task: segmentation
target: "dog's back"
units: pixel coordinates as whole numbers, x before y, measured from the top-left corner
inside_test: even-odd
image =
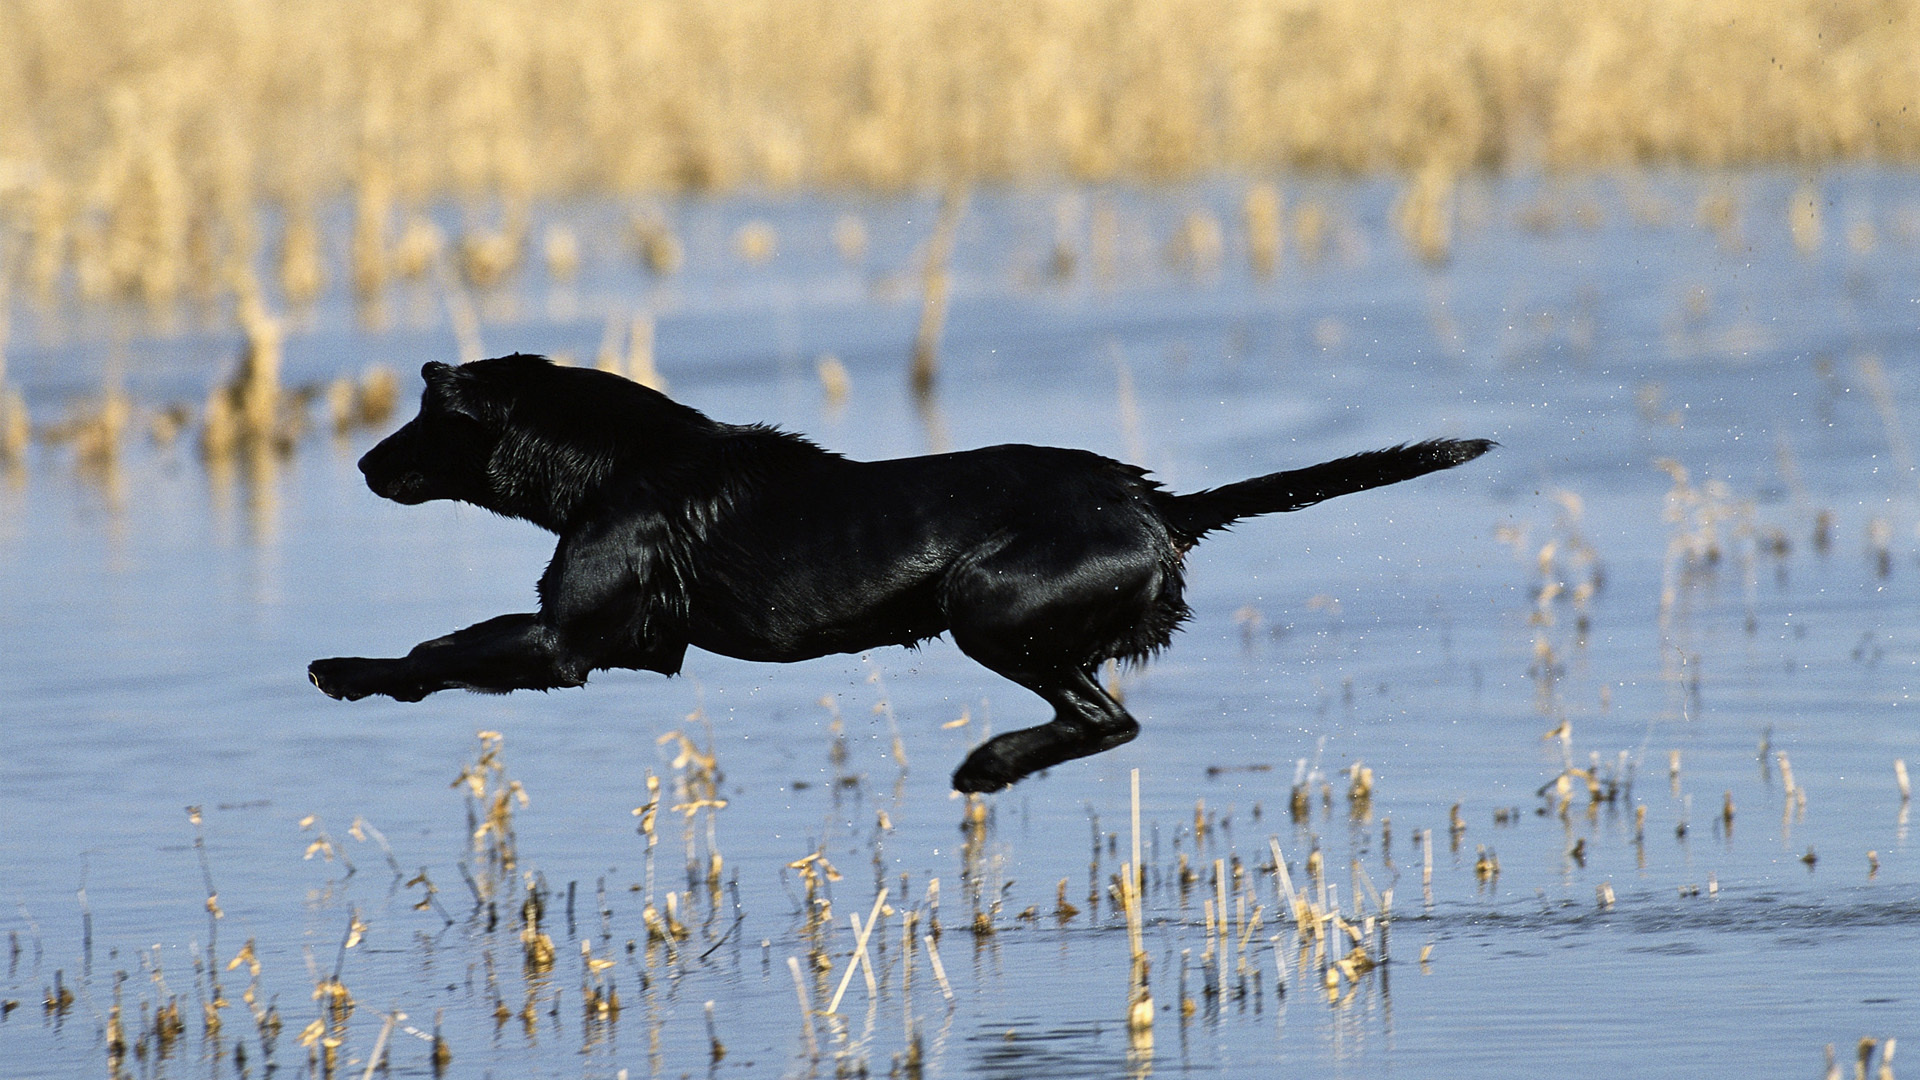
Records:
[[[1011,445],[921,457],[859,462],[830,455],[799,460],[731,502],[697,555],[692,600],[693,644],[754,659],[790,659],[922,641],[950,629],[956,583],[981,564],[1018,557],[1053,574],[1068,575],[1085,562],[1169,564],[1178,558],[1153,499],[1157,488],[1137,469],[1083,450]],[[1127,641],[1127,656],[1160,646]],[[766,598],[766,603],[747,605],[736,602],[747,595]]]

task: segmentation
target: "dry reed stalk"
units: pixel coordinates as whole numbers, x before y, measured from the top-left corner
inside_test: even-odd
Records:
[[[835,247],[845,261],[855,265],[865,257],[869,241],[868,232],[863,220],[854,214],[848,213],[840,216],[835,223],[832,236]]]
[[[1273,953],[1276,972],[1276,988],[1280,995],[1284,997],[1291,975],[1286,958],[1286,951],[1282,934],[1274,934],[1267,940]]]
[[[1141,859],[1140,824],[1139,769],[1130,770],[1130,818],[1131,864],[1137,871],[1133,886],[1137,891],[1145,887],[1145,874]]]
[[[954,1000],[954,994],[946,975],[944,965],[939,954],[935,937],[929,934],[922,937],[922,942],[926,950],[931,967],[940,986],[945,999],[950,1003]]]
[[[803,1028],[810,1057],[817,1058],[819,1052],[814,1030],[813,1013],[798,958],[790,956],[787,961],[794,983],[803,1021]]]
[[[937,380],[939,344],[947,311],[951,254],[957,233],[969,196],[966,187],[957,185],[949,188],[943,198],[935,228],[926,248],[923,270],[922,306],[911,363],[911,385],[916,398],[929,399]]]
[[[1149,963],[1144,948],[1140,895],[1137,889],[1138,869],[1130,864],[1122,867],[1119,885],[1120,900],[1127,925],[1130,954],[1130,966],[1127,1023],[1137,1049],[1142,1039],[1150,1047],[1153,1018],[1153,1005],[1149,982]]]
[[[624,376],[625,359],[620,350],[621,321],[617,314],[609,314],[604,325],[601,341],[596,354],[595,365],[597,370]]]
[[[240,371],[232,388],[244,430],[249,438],[262,439],[269,437],[276,429],[280,399],[280,369],[282,357],[283,333],[280,323],[257,304],[244,304],[241,313],[242,327],[245,333],[245,347]]]
[[[1309,265],[1317,264],[1325,255],[1332,224],[1330,212],[1324,204],[1317,200],[1307,200],[1295,215],[1294,228],[1294,240],[1300,254],[1301,261]]]
[[[245,341],[239,366],[232,379],[210,392],[204,412],[201,442],[202,457],[212,462],[226,462],[240,449],[283,448],[289,446],[300,424],[280,386],[283,333],[279,320],[270,314],[259,299],[257,286],[248,278],[242,281],[238,316]]]
[[[1278,188],[1269,182],[1250,187],[1243,200],[1243,214],[1247,236],[1250,263],[1256,274],[1263,277],[1272,275],[1279,265],[1283,249],[1283,200]]]
[[[300,204],[288,207],[281,243],[279,267],[282,290],[288,302],[298,308],[309,308],[325,287],[326,271],[321,251],[322,241],[312,206],[303,200]]]
[[[432,220],[418,214],[409,217],[388,258],[392,272],[402,280],[416,282],[425,280],[439,262],[446,245],[444,233]]]
[[[1193,210],[1186,215],[1169,243],[1166,255],[1168,264],[1197,278],[1211,277],[1219,268],[1224,247],[1223,231],[1218,221],[1209,211]]]
[[[578,276],[581,260],[579,240],[572,229],[564,225],[556,223],[548,225],[543,234],[542,247],[547,274],[554,281],[564,283],[571,282]]]
[[[663,393],[667,391],[667,382],[658,370],[655,360],[655,323],[651,314],[643,311],[635,314],[629,325],[626,371],[627,377],[640,384]]]
[[[22,394],[0,381],[0,463],[13,464],[23,459],[31,439],[31,429],[29,417]]]
[[[1228,927],[1227,884],[1224,861],[1216,859],[1214,865],[1214,875],[1216,891],[1215,908],[1218,918],[1216,926],[1218,937],[1218,947],[1214,950],[1218,969],[1218,985],[1224,990],[1234,938]]]
[[[386,1014],[384,1023],[374,1047],[367,1060],[367,1065],[361,1080],[371,1080],[376,1070],[382,1068],[385,1063],[386,1048],[396,1024],[406,1018],[406,1014],[398,1011],[391,1011]]]
[[[1285,903],[1288,916],[1298,923],[1304,923],[1305,916],[1302,903],[1297,895],[1276,837],[1270,837],[1269,844],[1282,899]]]
[[[629,227],[636,253],[650,272],[658,277],[670,276],[678,271],[684,262],[684,248],[669,223],[661,218],[648,213],[631,218]]]
[[[1131,861],[1121,869],[1121,899],[1127,923],[1130,954],[1128,1025],[1133,1047],[1137,1051],[1150,1050],[1154,1008],[1149,982],[1149,961],[1144,947],[1141,891],[1145,881],[1144,868],[1140,862],[1139,769],[1132,769],[1130,776]]]
[[[473,289],[484,292],[502,284],[518,269],[526,243],[524,212],[517,203],[509,203],[505,221],[496,228],[472,228],[462,237],[458,249],[458,267],[463,281]]]
[[[1395,220],[1403,238],[1417,255],[1429,265],[1441,265],[1450,257],[1455,228],[1457,169],[1443,161],[1435,159],[1415,172],[1395,209]]]
[[[485,347],[481,338],[479,318],[470,297],[444,266],[444,260],[436,258],[432,262],[449,322],[456,341],[459,361],[466,364],[485,357]]]
[[[837,415],[845,406],[851,387],[850,376],[846,367],[837,357],[828,354],[820,356],[816,362],[816,371],[825,397],[826,407],[830,415]]]
[[[445,1010],[436,1010],[433,1032],[430,1037],[430,1048],[429,1063],[435,1076],[441,1075],[451,1063],[452,1055],[449,1044],[445,1038],[442,1029]]]
[[[852,959],[826,1010],[828,1014],[837,1013],[839,1004],[847,989],[856,970],[865,967],[870,995],[877,993],[872,972],[872,961],[867,949],[868,939],[880,919],[888,892],[887,887],[881,887],[864,927],[856,914],[850,914],[856,936]]]
[[[1432,829],[1426,829],[1421,831],[1422,841],[1422,875],[1423,899],[1426,906],[1430,908],[1433,904],[1432,883]]]
[[[715,1003],[712,999],[704,1003],[704,1014],[709,1040],[709,1048],[710,1062],[716,1064],[724,1058],[727,1051],[724,1044],[719,1037],[715,1020]]]
[[[388,226],[392,211],[392,179],[390,170],[377,160],[363,159],[358,168],[354,191],[354,213],[349,248],[352,284],[357,297],[363,302],[376,301],[384,291],[390,274],[388,244]]]
[[[751,265],[758,266],[769,262],[778,252],[778,235],[770,223],[760,220],[754,220],[742,224],[736,231],[733,238],[734,250],[741,259]]]

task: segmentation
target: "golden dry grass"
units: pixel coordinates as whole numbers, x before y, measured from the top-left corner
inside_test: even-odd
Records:
[[[44,288],[70,270],[82,296],[136,295],[158,300],[238,285],[259,245],[253,207],[280,205],[296,226],[278,256],[297,269],[314,261],[298,241],[322,199],[352,195],[356,250],[377,251],[403,208],[442,194],[498,198],[512,211],[534,195],[807,185],[888,189],[953,181],[1182,176],[1212,170],[1430,170],[1433,177],[1479,167],[1920,160],[1920,6],[1906,0],[1458,0],[1037,0],[975,3],[958,0],[186,0],[0,0],[0,210],[28,240],[20,256],[28,283]],[[359,277],[381,277],[376,261],[356,256]]]

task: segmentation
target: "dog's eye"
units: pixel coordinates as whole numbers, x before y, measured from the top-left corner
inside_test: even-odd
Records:
[[[462,412],[444,411],[434,415],[434,428],[438,436],[443,438],[467,440],[483,440],[487,433],[487,428],[478,418]]]

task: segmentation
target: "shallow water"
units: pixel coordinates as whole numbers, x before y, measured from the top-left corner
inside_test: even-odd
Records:
[[[1818,1075],[1824,1045],[1913,1035],[1920,1012],[1920,876],[1893,762],[1920,763],[1912,693],[1920,651],[1920,484],[1912,460],[1920,179],[1869,170],[1824,179],[1824,240],[1803,256],[1786,228],[1793,176],[1663,177],[1650,184],[1508,182],[1469,189],[1451,262],[1422,268],[1394,237],[1388,186],[1302,183],[1287,198],[1331,211],[1323,256],[1291,246],[1272,280],[1247,271],[1232,182],[1175,191],[976,195],[961,228],[936,408],[916,410],[903,371],[919,307],[916,259],[934,204],[727,200],[672,205],[689,257],[676,279],[652,281],[620,247],[616,207],[550,209],[588,237],[583,277],[478,298],[486,347],[594,356],[608,319],[655,311],[659,362],[675,396],[728,421],[773,421],[859,458],[1019,441],[1078,446],[1140,462],[1182,491],[1428,435],[1492,436],[1502,449],[1462,469],[1237,527],[1190,557],[1191,624],[1159,661],[1120,677],[1142,737],[999,794],[972,831],[946,776],[984,732],[1040,721],[1042,706],[941,643],[774,668],[690,653],[684,679],[607,672],[579,691],[342,704],[315,693],[302,670],[314,656],[387,653],[500,612],[528,609],[551,539],[466,506],[395,507],[370,495],[352,465],[379,432],[307,439],[287,458],[209,472],[190,447],[132,440],[113,468],[83,468],[52,446],[0,481],[0,865],[11,950],[0,985],[0,1077],[64,1076],[106,1068],[117,972],[130,1076],[249,1076],[314,1070],[315,981],[336,971],[358,1006],[333,1027],[338,1075],[361,1075],[392,1010],[391,1071],[427,1074],[436,1018],[457,1076],[936,1074],[942,1076],[1536,1075],[1546,1071]],[[192,312],[160,332],[132,313],[39,312],[18,310],[8,369],[41,419],[116,379],[144,406],[201,398],[236,346]],[[376,329],[334,297],[297,323],[286,348],[290,382],[454,356],[438,298],[399,291]],[[1298,885],[1348,914],[1392,890],[1386,963],[1327,991],[1278,910],[1270,836]],[[1107,888],[1129,856],[1129,775],[1140,770],[1145,938],[1158,1017],[1148,1047],[1128,1037],[1128,933]],[[472,804],[456,781],[489,730],[529,801],[512,812],[513,873],[474,858]],[[872,939],[877,994],[856,973],[836,1015],[804,1023],[788,959],[831,966],[804,979],[813,1010],[825,1011],[880,887],[895,910]],[[650,895],[675,899],[688,938],[649,944],[647,844],[635,827],[650,771],[664,782]],[[715,755],[725,808],[677,814],[676,730]],[[1165,238],[1195,208],[1229,223],[1217,268],[1169,268]],[[837,868],[828,930],[809,926],[800,859],[818,850]],[[553,969],[527,966],[518,932],[528,880],[544,895]],[[283,1026],[269,1051],[245,1002],[247,941]],[[769,221],[782,250],[763,267],[730,254],[736,226]],[[1214,860],[1226,865],[1235,940],[1209,953]],[[1102,205],[1114,212],[1112,273],[1096,274],[1086,236]],[[909,912],[936,940],[952,999],[900,931]],[[1082,262],[1064,282],[1047,273],[1061,206]],[[1735,193],[1738,236],[1694,223],[1699,199]],[[828,241],[843,212],[865,221],[871,245],[851,264]],[[1618,795],[1596,803],[1577,779],[1562,810],[1555,777],[1594,764]],[[827,402],[813,364],[830,352],[852,373],[848,400]],[[709,822],[724,863],[717,892],[685,872],[691,844],[705,867]],[[185,1031],[163,1045],[149,1017],[177,996]],[[1373,769],[1371,801],[1349,800],[1347,766]],[[585,1008],[586,982],[618,992],[618,1013]],[[215,978],[227,1002],[216,1033],[201,1020]],[[42,1008],[56,980],[76,995],[64,1011]]]

